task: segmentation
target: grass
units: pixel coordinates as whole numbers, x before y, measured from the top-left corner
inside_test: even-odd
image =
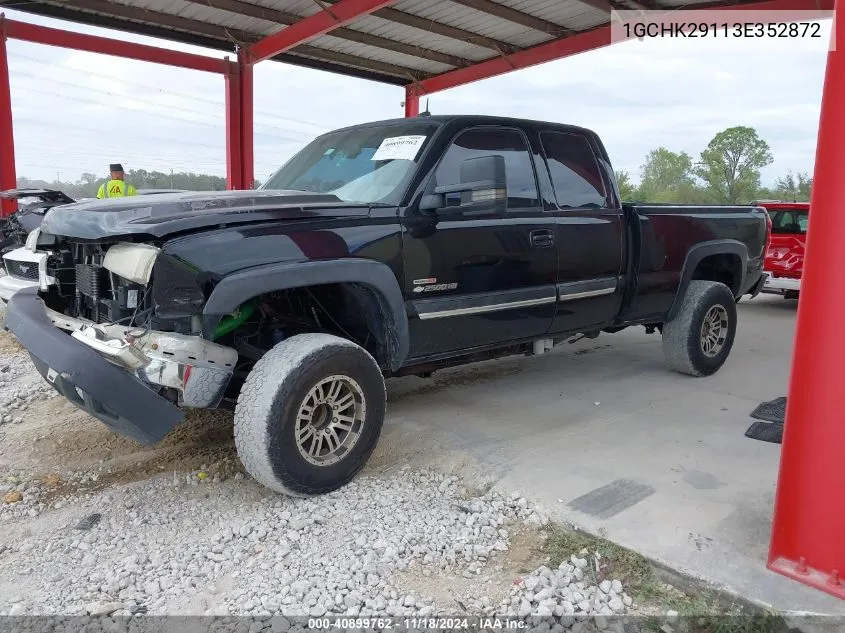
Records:
[[[781,617],[776,614],[741,603],[736,598],[711,588],[698,586],[682,591],[664,580],[668,574],[657,568],[646,558],[640,554],[611,542],[601,535],[595,535],[564,525],[552,524],[545,527],[539,554],[548,557],[548,565],[555,567],[572,556],[587,557],[591,564],[589,571],[595,576],[594,581],[618,579],[625,585],[627,593],[634,599],[637,613],[642,615],[642,630],[668,633],[785,633],[790,630]],[[595,553],[599,555],[599,567],[597,572],[593,564]],[[669,611],[677,612],[677,616],[667,617]]]

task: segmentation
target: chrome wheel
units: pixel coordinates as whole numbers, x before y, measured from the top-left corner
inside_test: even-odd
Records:
[[[338,462],[354,447],[360,437],[366,413],[366,402],[363,391],[357,382],[348,376],[340,375],[332,375],[321,380],[310,390],[300,406],[296,419],[295,436],[299,452],[309,463],[321,466],[327,466]]]
[[[727,311],[722,305],[714,305],[706,313],[701,329],[700,338],[701,348],[704,355],[711,358],[717,356],[723,348],[728,335],[729,327],[729,319]]]

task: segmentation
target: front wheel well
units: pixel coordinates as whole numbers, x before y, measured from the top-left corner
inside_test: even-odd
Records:
[[[245,363],[257,361],[277,343],[298,334],[321,333],[342,337],[359,345],[372,355],[383,369],[391,367],[400,353],[400,348],[394,316],[387,301],[377,289],[362,283],[329,283],[285,289],[261,294],[244,303],[253,306],[251,316],[236,329],[216,341],[238,350]]]
[[[739,294],[743,276],[742,261],[738,255],[730,253],[723,253],[705,256],[697,265],[690,280],[712,281],[721,283],[728,287],[735,297]]]

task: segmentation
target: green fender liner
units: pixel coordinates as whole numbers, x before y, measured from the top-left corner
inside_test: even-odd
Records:
[[[254,314],[256,306],[253,302],[247,302],[238,307],[236,311],[222,318],[215,330],[213,339],[217,339],[238,329],[242,324]]]

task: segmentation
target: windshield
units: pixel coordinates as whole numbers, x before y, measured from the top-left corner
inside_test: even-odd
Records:
[[[359,128],[327,134],[315,140],[294,156],[263,185],[260,189],[293,190],[333,194],[342,200],[350,202],[398,204],[426,144],[437,128],[437,124],[415,122],[377,127]]]

